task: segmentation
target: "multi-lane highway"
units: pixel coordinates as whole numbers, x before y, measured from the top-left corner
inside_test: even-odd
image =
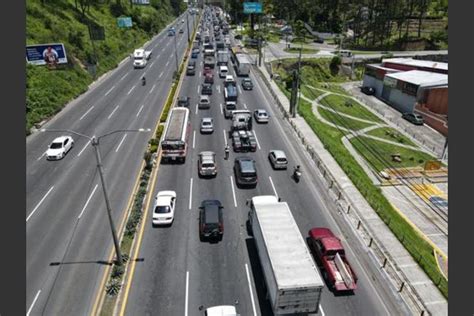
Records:
[[[236,305],[240,315],[271,315],[269,304],[265,297],[264,281],[253,241],[247,234],[246,225],[248,210],[246,201],[256,195],[276,195],[287,201],[303,236],[307,235],[309,229],[316,226],[329,227],[340,235],[340,231],[331,216],[331,201],[326,199],[320,194],[322,185],[287,123],[282,120],[276,106],[270,103],[271,98],[260,78],[252,71],[250,76],[255,86],[252,91],[243,91],[240,86],[241,78],[237,80],[239,87],[238,107],[252,111],[256,109],[266,109],[271,115],[269,125],[253,124],[258,144],[257,152],[244,154],[231,152],[230,159],[224,160],[224,146],[232,141],[228,138],[230,121],[223,118],[222,107],[224,103],[223,90],[223,79],[218,78],[216,65],[211,110],[198,110],[199,87],[203,81],[203,54],[198,57],[196,76],[186,76],[178,94],[191,97],[191,130],[188,143],[189,147],[185,164],[161,164],[153,187],[152,196],[163,190],[174,190],[178,194],[174,222],[171,227],[152,227],[152,205],[148,205],[148,210],[138,254],[140,261],[135,262],[135,268],[120,309],[127,315],[202,315],[202,307],[227,304]],[[361,264],[357,257],[362,254],[357,241],[344,240],[351,261],[359,279],[359,287],[354,295],[337,296],[325,288],[321,302],[319,315],[390,315],[400,313],[383,291],[373,283],[368,269]],[[198,222],[200,202],[206,199],[219,199],[224,207],[224,239],[217,243],[201,242],[199,238]],[[255,189],[237,189],[233,169],[234,157],[249,156],[256,160],[259,183]],[[216,152],[218,175],[211,179],[202,179],[197,176],[197,155],[206,149]],[[290,162],[288,170],[276,171],[272,169],[267,158],[268,152],[273,149],[284,150]],[[209,135],[200,135],[199,124],[202,117],[214,117],[214,133]],[[290,178],[292,169],[295,164],[301,165],[303,172],[302,180],[297,184]],[[236,77],[233,68],[230,72]]]
[[[29,315],[85,315],[89,313],[113,245],[105,207],[104,197],[97,170],[93,149],[88,139],[74,135],[75,147],[61,161],[47,161],[44,153],[53,139],[65,133],[38,132],[27,139],[26,189],[27,275],[26,309]],[[173,73],[176,68],[174,50],[174,37],[167,37],[166,29],[150,41],[147,47],[153,51],[147,66],[143,69],[134,69],[130,58],[96,84],[86,93],[73,102],[43,128],[49,129],[68,129],[90,136],[98,136],[117,130],[148,128],[153,129],[158,119],[171,85]],[[100,147],[114,220],[117,227],[122,223],[124,213],[134,187],[150,133],[128,133],[122,132],[101,139]],[[177,29],[184,28],[184,34],[177,34],[177,50],[180,61],[187,45],[186,24],[181,23],[184,14],[173,23]],[[145,75],[148,83],[143,87],[139,79]],[[193,16],[189,16],[191,32]]]

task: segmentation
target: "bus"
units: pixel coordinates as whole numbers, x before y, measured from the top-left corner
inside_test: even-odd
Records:
[[[162,162],[174,161],[185,162],[187,151],[187,141],[190,129],[189,110],[188,108],[181,107],[177,108],[173,108],[170,113],[162,138],[161,144],[162,158]]]

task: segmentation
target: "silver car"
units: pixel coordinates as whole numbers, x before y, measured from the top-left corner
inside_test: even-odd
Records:
[[[214,129],[213,124],[213,119],[208,117],[206,117],[201,119],[200,130],[201,133],[213,133]]]
[[[217,174],[217,168],[215,160],[215,153],[211,151],[204,151],[200,153],[199,152],[198,163],[198,171],[200,176],[216,176]]]
[[[258,123],[268,123],[269,121],[269,115],[266,110],[262,109],[258,109],[254,111],[254,115],[255,119]]]
[[[269,153],[268,157],[271,164],[274,169],[287,169],[288,161],[285,153],[281,150],[271,150]]]
[[[208,95],[201,95],[200,98],[198,108],[201,109],[210,109],[210,99]]]

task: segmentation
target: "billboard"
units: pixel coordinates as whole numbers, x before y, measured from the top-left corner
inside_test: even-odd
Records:
[[[121,18],[117,18],[117,24],[119,28],[128,28],[132,27],[132,21],[131,17],[119,17]]]
[[[150,4],[150,0],[132,0],[132,3],[135,4],[139,4],[148,5]]]
[[[54,66],[58,64],[64,64],[68,63],[65,49],[63,43],[53,43],[49,44],[30,45],[26,46],[26,59],[28,63],[35,65],[43,65]]]
[[[258,13],[262,13],[262,4],[258,2],[244,2],[244,12],[245,14]]]

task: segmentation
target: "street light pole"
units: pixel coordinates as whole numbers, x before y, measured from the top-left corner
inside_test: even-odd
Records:
[[[123,262],[122,260],[122,256],[118,239],[111,212],[111,209],[107,191],[105,179],[103,174],[103,170],[101,158],[99,148],[99,141],[96,137],[92,137],[91,143],[94,148],[98,168],[102,186],[105,200],[107,213],[115,247],[117,259],[117,264],[121,266]]]
[[[188,40],[188,44],[190,44],[190,34],[189,25],[189,21],[188,16],[189,18],[188,10],[186,13],[187,29]]]
[[[178,60],[177,51],[176,36],[177,36],[175,32],[174,37],[174,43],[175,53],[176,69],[176,76],[178,76]]]

